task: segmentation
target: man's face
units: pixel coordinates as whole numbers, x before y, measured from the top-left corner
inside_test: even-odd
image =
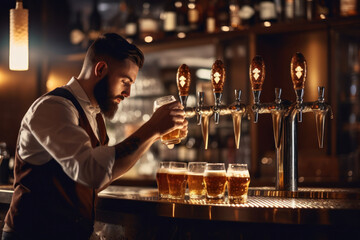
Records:
[[[109,67],[107,74],[95,85],[94,92],[94,96],[99,105],[100,108],[106,117],[112,119],[114,116],[118,108],[118,104],[127,97],[131,96],[130,95],[131,85],[135,82],[139,69],[137,65],[129,59],[121,62],[115,61],[111,62],[111,67]]]

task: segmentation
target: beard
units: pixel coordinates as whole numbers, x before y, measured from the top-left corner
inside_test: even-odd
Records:
[[[105,117],[112,119],[114,116],[118,108],[118,104],[113,101],[114,98],[113,98],[110,93],[109,78],[107,73],[95,86],[94,89],[94,96],[99,105],[100,108]]]

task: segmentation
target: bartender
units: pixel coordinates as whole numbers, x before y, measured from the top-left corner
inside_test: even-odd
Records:
[[[183,109],[178,101],[163,106],[154,112],[151,118],[129,137],[114,146],[107,146],[108,139],[103,117],[112,118],[115,114],[120,103],[130,96],[130,88],[135,82],[139,69],[143,66],[144,55],[135,45],[129,43],[119,35],[109,32],[100,37],[88,48],[79,77],[74,77],[64,86],[56,89],[38,98],[31,106],[21,122],[16,150],[14,174],[14,192],[10,207],[6,216],[2,239],[89,239],[93,231],[95,208],[97,193],[130,169],[159,137],[178,128],[187,133],[187,123]]]

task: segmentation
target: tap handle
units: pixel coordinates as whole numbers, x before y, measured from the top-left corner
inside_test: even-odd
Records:
[[[260,56],[255,56],[252,60],[249,70],[249,75],[252,88],[253,91],[260,91],[262,90],[262,86],[264,82],[265,76],[265,66],[263,58]]]
[[[237,104],[240,104],[241,100],[241,96],[242,92],[243,91],[235,89],[235,100]]]
[[[265,76],[265,64],[263,58],[260,56],[255,56],[252,60],[249,69],[249,76],[254,98],[254,104],[253,108],[254,116],[254,122],[256,123],[258,120],[258,109],[260,102],[260,97],[262,89],[262,86],[264,82]]]
[[[211,80],[213,88],[214,96],[215,100],[214,113],[214,119],[216,124],[220,123],[219,122],[220,115],[219,111],[219,107],[221,103],[222,94],[223,88],[225,81],[226,73],[224,65],[222,61],[220,60],[216,60],[212,66],[211,75]]]
[[[226,73],[224,65],[222,61],[221,60],[217,60],[213,63],[211,73],[211,80],[214,94],[215,93],[222,93],[224,84],[225,83]]]
[[[291,76],[293,84],[294,90],[304,89],[304,85],[306,80],[307,74],[307,65],[305,57],[300,53],[298,52],[294,54],[291,60]]]
[[[325,102],[324,94],[325,90],[325,87],[321,86],[319,86],[318,89],[318,102],[323,103]]]
[[[178,67],[176,79],[177,79],[177,85],[181,102],[184,107],[186,107],[187,98],[189,93],[190,86],[191,80],[191,76],[190,71],[187,65],[185,63]]]
[[[197,125],[200,125],[202,120],[200,119],[202,118],[201,113],[201,108],[203,107],[204,103],[204,92],[198,92],[197,95],[198,100],[197,105],[196,111],[197,113]]]
[[[303,102],[304,89],[307,73],[307,65],[305,57],[301,53],[297,52],[293,56],[291,60],[291,64],[290,68],[291,72],[291,76],[293,84],[297,99],[297,107],[299,108],[298,119],[299,122],[302,122],[302,110],[301,105]]]
[[[275,102],[276,104],[280,104],[281,102],[281,97],[282,89],[280,88],[275,88]]]

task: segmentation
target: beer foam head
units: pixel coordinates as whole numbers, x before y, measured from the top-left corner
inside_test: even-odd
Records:
[[[160,173],[168,173],[169,171],[169,169],[167,168],[158,168],[157,172]]]
[[[227,172],[227,176],[242,177],[250,177],[249,172],[250,171],[244,170],[240,171],[229,171]]]
[[[187,173],[187,169],[183,168],[175,168],[171,169],[168,169],[168,173],[171,174],[178,174],[180,175],[185,174]]]
[[[206,170],[204,174],[204,176],[222,176],[226,175],[226,174],[225,170]]]
[[[205,173],[192,172],[188,171],[187,174],[190,175],[199,176],[203,176],[204,174]]]

